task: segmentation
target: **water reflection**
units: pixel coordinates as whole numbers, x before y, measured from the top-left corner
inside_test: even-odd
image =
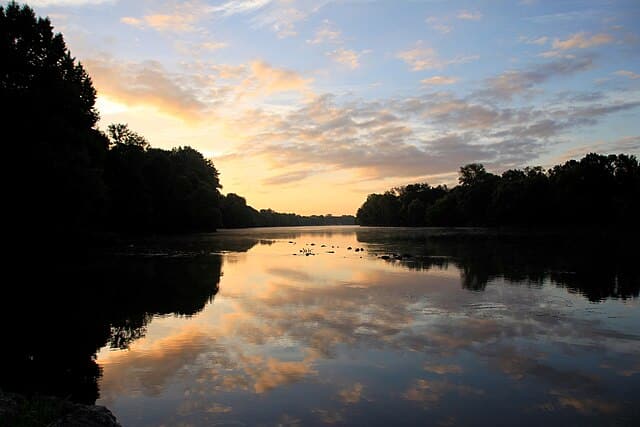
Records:
[[[157,254],[148,249],[138,254],[130,247],[118,254],[104,253],[84,254],[79,261],[74,254],[67,257],[52,256],[40,265],[31,267],[30,273],[20,285],[3,289],[2,308],[4,324],[13,326],[6,328],[5,339],[11,347],[2,352],[0,369],[1,387],[6,390],[27,393],[39,393],[58,396],[85,403],[94,403],[99,395],[98,386],[101,370],[95,360],[95,353],[104,346],[125,349],[134,341],[145,336],[147,325],[154,315],[172,314],[190,316],[202,310],[205,305],[211,302],[217,292],[221,273],[222,256],[180,253]]]
[[[388,261],[397,263],[409,269],[426,270],[446,267],[450,261],[461,271],[462,286],[468,290],[481,291],[493,280],[503,278],[513,284],[522,283],[532,286],[539,286],[548,281],[554,284],[585,295],[590,301],[600,301],[610,297],[623,298],[638,297],[640,288],[640,271],[635,267],[636,245],[635,239],[625,236],[598,233],[558,232],[553,233],[493,232],[482,230],[420,229],[378,230],[369,228],[356,232],[357,240],[367,244],[378,253],[395,253]]]
[[[576,244],[574,253],[565,255],[558,241],[528,239],[525,248],[519,240],[465,232],[448,237],[448,231],[420,233],[397,230],[335,228],[317,229],[238,230],[180,240],[150,240],[128,248],[92,278],[99,285],[90,298],[102,300],[58,320],[58,311],[42,305],[29,311],[35,324],[50,320],[38,337],[67,328],[92,312],[100,327],[87,328],[88,344],[75,334],[68,351],[38,338],[43,356],[54,358],[58,351],[79,354],[78,360],[89,360],[98,347],[97,363],[102,369],[99,403],[110,407],[125,426],[242,424],[249,425],[322,425],[326,424],[393,425],[565,425],[632,425],[639,418],[640,366],[638,282],[625,257],[616,257],[618,250],[600,251],[589,258],[577,249],[590,247]],[[380,255],[399,255],[400,260],[380,259]],[[300,256],[302,248],[312,251],[316,256]],[[589,272],[599,273],[591,282],[587,277]]]

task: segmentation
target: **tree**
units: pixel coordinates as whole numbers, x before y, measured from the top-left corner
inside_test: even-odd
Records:
[[[460,167],[459,185],[450,190],[445,187],[430,187],[426,184],[415,184],[394,188],[383,195],[371,194],[358,211],[358,223],[362,225],[427,226],[525,226],[570,225],[634,225],[640,215],[640,166],[636,157],[625,155],[601,155],[590,153],[580,160],[570,160],[547,171],[538,166],[507,170],[500,176],[487,172],[482,164],[474,163]],[[394,205],[399,210],[393,215],[388,214]],[[420,220],[420,214],[424,210],[424,222]]]
[[[461,167],[459,171],[459,183],[464,186],[472,186],[480,183],[484,181],[490,174],[487,173],[483,165],[478,163],[472,163]]]
[[[109,220],[109,229],[140,232],[160,231],[165,232],[196,231],[212,231],[221,225],[221,200],[219,174],[211,161],[203,157],[201,153],[189,147],[175,148],[169,151],[150,147],[146,139],[122,124],[113,124],[108,127],[111,148],[109,152],[105,172],[105,180],[109,190],[111,205]]]
[[[108,140],[94,127],[99,117],[95,107],[96,92],[89,77],[80,63],[76,62],[67,48],[61,34],[55,34],[48,18],[37,18],[31,8],[11,2],[6,7],[0,7],[0,112],[4,146],[9,147],[12,157],[23,165],[9,193],[8,205],[13,222],[37,233],[61,232],[66,233],[100,227],[106,200],[106,193],[102,180],[102,171]]]
[[[144,137],[130,130],[127,124],[112,124],[108,126],[108,134],[111,146],[118,145],[126,145],[138,147],[145,149],[149,148],[149,143]]]

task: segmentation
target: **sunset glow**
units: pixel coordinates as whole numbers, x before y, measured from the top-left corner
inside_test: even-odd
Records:
[[[48,15],[57,31],[62,32],[71,51],[89,72],[97,90],[102,129],[115,122],[126,123],[158,149],[190,145],[214,161],[225,193],[238,192],[253,206],[303,214],[353,214],[369,193],[415,182],[455,184],[460,165],[480,161],[492,172],[531,165],[547,166],[591,152],[640,154],[640,9],[637,0],[523,1],[249,0],[181,1],[39,0],[28,2],[40,16]]]

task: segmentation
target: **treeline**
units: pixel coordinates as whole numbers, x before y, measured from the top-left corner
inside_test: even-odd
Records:
[[[486,171],[482,164],[470,164],[459,168],[459,185],[450,189],[445,186],[432,187],[426,183],[409,185],[392,189],[382,194],[371,194],[357,212],[357,223],[361,225],[380,226],[536,226],[633,225],[640,216],[640,169],[638,161],[634,155],[602,155],[591,153],[579,160],[571,160],[546,170],[540,167],[508,170],[501,175],[496,175]]]
[[[238,205],[239,195],[222,196],[218,172],[212,162],[190,147],[182,147],[166,150],[151,148],[146,139],[122,124],[110,125],[106,133],[96,128],[99,116],[95,107],[96,91],[89,76],[68,50],[61,34],[54,34],[49,18],[37,18],[31,8],[11,2],[5,7],[0,6],[0,115],[4,143],[16,172],[6,194],[5,203],[12,228],[23,232],[63,235],[70,233],[84,234],[98,231],[161,232],[211,231],[221,227],[292,225],[319,225],[354,222],[354,218],[324,216],[304,217],[292,214],[280,214],[269,210],[258,212],[242,203],[243,207]]]
[[[321,215],[303,216],[292,213],[281,213],[268,209],[258,210],[246,204],[246,199],[234,193],[229,193],[222,199],[222,222],[225,228],[265,227],[280,226],[308,226],[343,225],[355,225],[355,217],[350,215],[335,216],[331,215]]]
[[[214,230],[221,225],[220,201],[221,197],[218,173],[211,161],[205,158],[197,151],[189,147],[183,147],[166,150],[151,148],[144,138],[129,130],[125,124],[108,126],[109,148],[104,166],[104,181],[107,191],[109,216],[106,225],[112,230],[144,232],[149,231],[187,231]]]

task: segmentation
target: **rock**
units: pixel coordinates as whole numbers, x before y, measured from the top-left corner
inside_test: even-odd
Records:
[[[352,247],[349,246],[347,249],[348,250],[352,250]]]
[[[19,394],[0,392],[0,425],[6,425],[2,422],[10,421],[9,425],[14,422],[18,425],[26,425],[39,417],[43,417],[41,421],[46,422],[48,427],[121,427],[114,416],[106,407],[94,405],[84,405],[53,397],[35,397],[27,398]],[[35,412],[33,408],[45,408],[43,413]]]
[[[65,415],[56,421],[48,425],[48,427],[121,427],[112,413],[105,406],[92,406],[75,404],[75,409]]]
[[[5,420],[16,415],[20,408],[24,403],[25,399],[21,396],[12,394],[8,394],[0,392],[0,420]]]
[[[381,258],[380,259],[388,260],[392,258],[391,257],[387,255],[383,255],[379,257]]]

